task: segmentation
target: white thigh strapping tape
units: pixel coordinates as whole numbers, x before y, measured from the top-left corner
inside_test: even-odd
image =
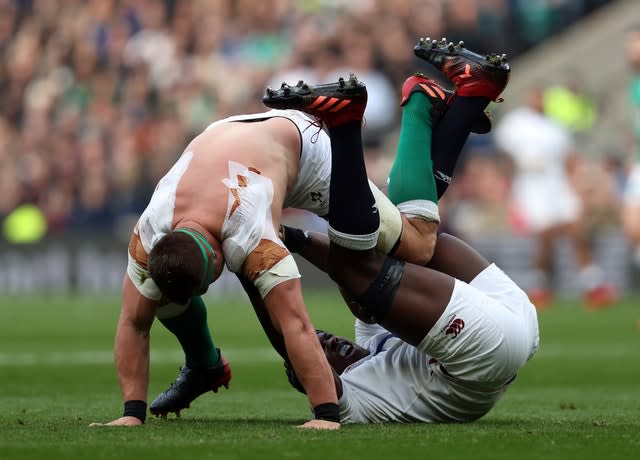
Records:
[[[436,203],[426,200],[411,200],[406,202],[400,203],[397,207],[406,217],[410,218],[415,217],[434,222],[439,223],[440,221],[438,206]]]

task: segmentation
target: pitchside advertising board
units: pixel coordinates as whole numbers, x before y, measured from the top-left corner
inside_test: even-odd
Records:
[[[0,295],[37,294],[116,294],[120,292],[127,261],[127,244],[115,239],[78,237],[66,239],[43,240],[36,244],[13,245],[0,241]],[[489,237],[477,238],[470,242],[489,260],[495,262],[519,284],[525,288],[531,281],[531,262],[536,250],[535,240],[509,235],[493,235]],[[619,232],[602,236],[595,244],[596,260],[604,270],[610,283],[622,290],[639,289],[630,266],[628,245]],[[560,240],[556,246],[554,283],[559,291],[569,297],[578,295],[579,288],[571,245],[566,241]],[[334,285],[327,276],[296,255],[305,289],[335,289]],[[242,288],[234,275],[225,270],[222,276],[210,287],[208,295],[215,296],[242,294]]]
[[[77,239],[44,240],[34,244],[11,245],[5,242],[0,242],[0,295],[47,294],[119,294],[126,269],[127,259],[127,244],[116,240],[88,238],[75,238]],[[208,295],[217,296],[240,294],[243,290],[235,275],[225,270],[222,276],[210,287]],[[332,288],[328,277],[304,261],[298,261],[307,286],[315,288]]]

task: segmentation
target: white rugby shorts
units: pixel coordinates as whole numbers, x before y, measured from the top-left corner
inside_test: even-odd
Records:
[[[476,388],[497,388],[511,381],[523,365],[537,350],[539,342],[539,334],[536,310],[526,295],[500,268],[493,264],[482,272],[469,284],[456,280],[450,301],[443,314],[417,348],[436,359],[444,368],[449,375],[462,383],[467,383]]]

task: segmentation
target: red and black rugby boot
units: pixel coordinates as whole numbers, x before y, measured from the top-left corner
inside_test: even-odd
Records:
[[[487,97],[493,101],[498,101],[499,96],[503,91],[508,83],[510,72],[510,67],[505,54],[480,55],[465,48],[462,41],[455,45],[444,38],[439,41],[428,38],[421,38],[414,48],[414,54],[420,58],[430,63],[445,74],[455,85],[455,92],[461,96],[480,96]]]
[[[329,128],[353,121],[361,121],[366,107],[367,99],[367,92],[365,84],[358,80],[353,73],[347,80],[340,78],[337,83],[310,85],[301,80],[294,87],[285,83],[278,89],[267,88],[262,102],[270,108],[279,109],[293,109],[302,111],[319,119]]]

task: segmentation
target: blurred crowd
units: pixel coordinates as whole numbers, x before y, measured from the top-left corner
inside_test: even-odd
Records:
[[[371,92],[364,133],[371,175],[382,184],[393,153],[399,119],[398,97],[403,79],[425,65],[413,57],[412,46],[420,36],[443,37],[464,41],[477,52],[501,51],[515,57],[604,4],[603,0],[260,0],[0,0],[0,220],[25,203],[37,206],[45,218],[48,235],[78,232],[131,230],[131,220],[143,210],[156,181],[166,172],[191,138],[215,119],[239,113],[264,111],[260,100],[266,86],[279,86],[282,81],[328,82],[354,71]],[[516,210],[506,205],[515,162],[484,140],[472,140],[458,179],[443,204],[443,213],[450,217],[450,225],[475,231],[494,230],[501,225],[517,232],[525,227]],[[605,193],[594,194],[585,176],[615,175],[617,164],[574,162],[571,176],[587,204],[606,212],[615,196],[615,181]],[[578,132],[586,127],[568,126]]]

